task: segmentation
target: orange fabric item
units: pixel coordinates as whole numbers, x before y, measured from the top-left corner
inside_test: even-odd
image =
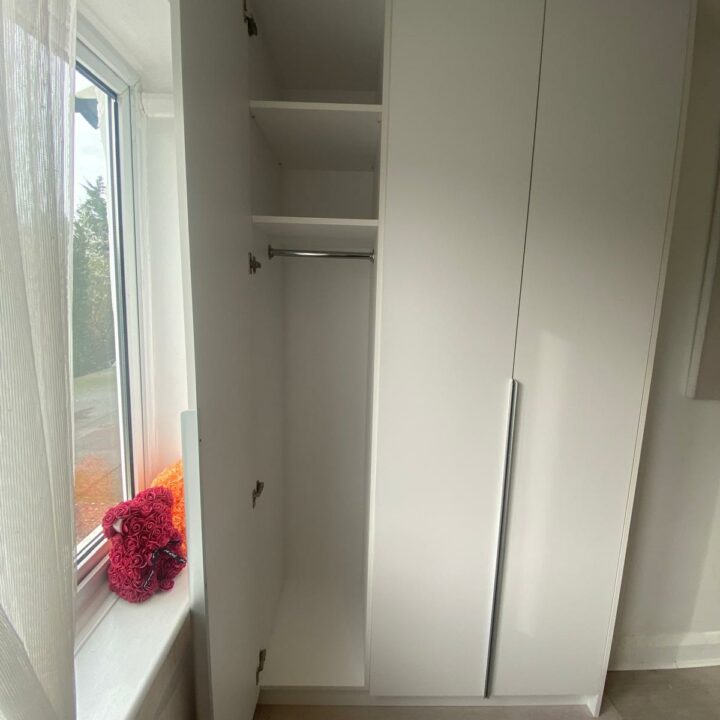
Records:
[[[186,532],[183,467],[181,460],[166,468],[155,477],[151,484],[151,487],[164,487],[170,490],[173,496],[172,517],[173,526],[180,532],[182,539],[181,554],[186,557]]]

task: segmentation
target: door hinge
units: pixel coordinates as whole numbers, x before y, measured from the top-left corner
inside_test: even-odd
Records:
[[[258,261],[255,255],[251,252],[248,253],[249,270],[249,274],[253,275],[256,274],[257,270],[261,268],[262,264]]]
[[[256,685],[259,685],[260,674],[264,668],[267,653],[266,649],[261,649],[259,652],[259,656],[258,665],[256,671]]]
[[[264,490],[265,483],[257,480],[255,487],[252,492],[252,507],[255,508],[257,500],[262,494]]]
[[[258,27],[253,15],[249,13],[247,5],[247,0],[244,0],[243,5],[243,19],[247,26],[247,30],[250,37],[258,35]]]

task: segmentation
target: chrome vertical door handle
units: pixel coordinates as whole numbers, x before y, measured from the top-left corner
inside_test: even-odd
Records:
[[[490,697],[492,680],[494,658],[499,620],[501,590],[505,556],[511,482],[514,441],[519,384],[513,377],[510,381],[505,450],[503,464],[503,474],[496,559],[493,590],[491,621],[489,635],[484,697]]]

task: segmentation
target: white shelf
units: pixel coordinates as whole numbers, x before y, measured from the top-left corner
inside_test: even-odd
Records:
[[[362,104],[291,102],[254,100],[250,102],[250,112],[279,162],[290,168],[314,170],[371,170],[376,163],[383,106]]]
[[[374,248],[379,221],[372,219],[318,218],[272,216],[253,215],[252,220],[254,226],[271,238],[278,247],[293,245],[296,241],[302,241],[304,248],[317,249],[321,246],[331,249],[348,249],[361,250]]]
[[[365,684],[365,627],[361,599],[353,594],[343,594],[338,587],[329,583],[310,582],[302,583],[289,581],[284,588],[272,637],[267,649],[267,659],[260,683],[262,687],[305,688],[362,688]]]

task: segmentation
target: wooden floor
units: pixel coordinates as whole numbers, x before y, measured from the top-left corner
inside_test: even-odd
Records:
[[[720,720],[720,667],[692,669],[609,673],[606,689],[606,696],[601,716],[602,720]],[[258,706],[254,720],[586,720],[590,717],[587,709],[578,707],[526,708],[429,708]]]

